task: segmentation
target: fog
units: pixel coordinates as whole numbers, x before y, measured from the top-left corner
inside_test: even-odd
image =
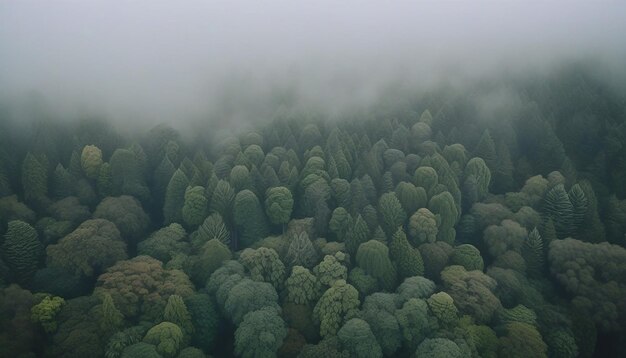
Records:
[[[268,118],[278,104],[321,109],[332,115],[339,115],[346,110],[367,105],[391,88],[423,90],[442,82],[458,85],[478,79],[541,73],[567,61],[594,60],[609,78],[620,79],[626,53],[626,3],[618,1],[592,2],[553,1],[548,4],[532,1],[432,2],[320,1],[313,2],[279,1],[214,1],[210,2],[94,1],[5,1],[0,4],[0,97],[5,104],[14,107],[26,98],[39,97],[59,118],[72,118],[96,114],[121,123],[140,125],[168,122],[177,125],[196,120],[213,121],[228,126]],[[496,97],[503,104],[508,100]]]

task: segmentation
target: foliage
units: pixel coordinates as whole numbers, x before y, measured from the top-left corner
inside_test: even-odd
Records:
[[[186,274],[178,270],[164,270],[161,262],[148,256],[138,256],[129,260],[121,261],[112,266],[102,275],[98,279],[96,293],[108,293],[113,297],[116,307],[128,318],[141,316],[147,319],[156,319],[161,313],[170,295],[175,294],[185,297],[193,293],[193,287]]]
[[[294,201],[291,192],[288,188],[280,186],[281,187],[275,187],[268,189],[265,201],[265,210],[270,221],[274,224],[284,224],[289,221],[293,209]]]
[[[146,343],[156,346],[156,351],[164,357],[169,358],[175,357],[181,348],[183,341],[183,332],[180,327],[173,323],[169,322],[163,322],[149,329],[143,340]]]
[[[323,294],[315,306],[313,313],[313,318],[320,326],[320,335],[323,337],[330,335],[335,335],[343,323],[354,317],[360,304],[358,292],[355,288],[342,279],[334,282],[330,288]]]
[[[242,357],[265,357],[274,356],[282,344],[287,334],[287,330],[284,322],[275,309],[271,308],[265,308],[248,313],[244,316],[243,321],[239,326],[235,332],[235,353]]]
[[[140,242],[137,246],[138,255],[147,255],[157,259],[165,264],[172,259],[175,255],[182,253],[188,253],[189,249],[189,245],[185,240],[187,235],[183,227],[180,224],[174,223],[164,227],[153,233],[146,239]]]
[[[1,247],[2,257],[13,279],[19,283],[28,283],[36,271],[39,259],[42,253],[42,246],[38,239],[38,235],[35,229],[27,223],[19,220],[13,220],[8,223],[8,227],[4,237],[4,241]]]
[[[52,297],[47,295],[41,302],[31,308],[31,317],[33,321],[41,324],[41,325],[47,333],[54,333],[57,328],[57,324],[55,320],[56,314],[60,311],[61,307],[65,302],[63,298],[56,296]]]
[[[375,337],[366,321],[357,318],[353,318],[345,323],[338,332],[337,335],[343,347],[349,351],[351,356],[360,358],[375,357],[382,357],[382,352],[380,347],[376,341]]]
[[[357,264],[368,274],[377,279],[382,287],[390,291],[395,287],[397,276],[396,271],[389,257],[389,250],[385,244],[375,240],[372,240],[360,245],[356,257]]]
[[[113,222],[120,232],[124,240],[129,243],[136,243],[145,233],[151,220],[143,209],[139,201],[131,196],[123,195],[118,197],[108,197],[102,200],[94,212],[93,217],[97,219],[105,219]]]

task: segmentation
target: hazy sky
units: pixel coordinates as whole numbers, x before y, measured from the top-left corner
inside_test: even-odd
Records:
[[[299,98],[330,107],[363,103],[371,100],[385,83],[402,78],[411,85],[426,84],[442,76],[453,78],[484,75],[495,69],[518,71],[548,66],[565,58],[600,58],[617,67],[626,61],[626,1],[457,1],[453,2],[397,1],[169,1],[18,1],[0,0],[0,95],[10,98],[35,90],[44,95],[50,103],[68,114],[75,110],[102,112],[123,121],[145,118],[155,121],[174,121],[197,116],[215,108],[228,96],[251,102],[267,94],[273,86],[289,83]]]

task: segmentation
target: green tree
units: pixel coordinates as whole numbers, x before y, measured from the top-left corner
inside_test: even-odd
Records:
[[[265,247],[261,247],[257,249],[245,249],[240,255],[239,260],[250,273],[250,277],[255,281],[270,282],[277,290],[281,289],[284,282],[285,272],[285,267],[275,250]]]
[[[409,236],[413,245],[418,246],[424,243],[433,242],[436,240],[438,232],[437,224],[437,220],[434,214],[426,208],[420,208],[411,216],[408,224],[409,232]]]
[[[459,218],[459,213],[452,196],[449,192],[445,191],[435,195],[429,200],[428,208],[431,212],[439,217],[439,227],[437,237],[438,240],[453,244],[455,237],[455,233],[454,226],[457,222]]]
[[[418,209],[426,206],[427,200],[427,195],[424,189],[420,187],[415,187],[412,183],[404,182],[400,182],[396,187],[395,192],[397,197],[401,204],[403,209],[408,215],[412,215]]]
[[[100,276],[94,292],[98,294],[110,293],[116,306],[127,319],[142,318],[146,320],[155,320],[159,318],[163,311],[169,296],[175,294],[185,297],[193,293],[193,286],[185,273],[179,270],[164,270],[161,262],[148,256],[138,256],[129,260],[120,261],[108,269],[106,273]]]
[[[482,158],[492,172],[496,167],[497,156],[495,148],[495,144],[492,138],[488,129],[486,129],[483,133],[477,145],[474,150],[474,156],[477,157]]]
[[[244,318],[248,313],[268,307],[277,310],[281,309],[278,303],[278,294],[272,285],[266,282],[259,282],[244,278],[237,283],[230,289],[224,306],[225,310],[228,315],[236,325],[240,325]]]
[[[544,200],[544,211],[548,217],[552,219],[558,236],[560,238],[564,238],[568,236],[573,229],[574,221],[574,209],[567,193],[562,184],[558,184],[550,189],[546,194]]]
[[[248,247],[261,238],[263,238],[269,233],[267,222],[260,203],[256,195],[251,190],[244,190],[236,194],[233,207],[233,220],[239,232],[240,243],[244,247]]]
[[[86,176],[91,179],[95,179],[99,176],[100,167],[103,163],[102,156],[102,151],[96,146],[92,145],[88,145],[83,148],[81,155],[81,166]]]
[[[337,333],[337,335],[343,347],[349,352],[351,357],[366,358],[382,357],[383,355],[381,349],[376,340],[376,338],[372,332],[368,323],[362,319],[354,318],[346,322]]]
[[[463,244],[454,248],[454,250],[450,258],[450,264],[463,266],[466,270],[470,271],[477,270],[482,271],[484,267],[484,262],[479,250],[474,246],[470,244]]]
[[[13,279],[20,284],[24,284],[28,283],[36,271],[39,259],[43,251],[43,247],[38,239],[38,235],[35,229],[27,223],[20,220],[13,220],[8,223],[8,227],[4,237],[4,241],[2,245],[2,258],[8,269]]]
[[[181,223],[182,221],[182,211],[185,201],[185,196],[186,190],[189,184],[189,180],[185,174],[181,169],[177,169],[173,174],[166,188],[164,204],[163,208],[164,224],[169,224],[174,222]]]
[[[317,300],[319,296],[320,285],[317,279],[307,268],[300,266],[294,266],[290,275],[286,282],[287,297],[287,301],[290,302],[301,305],[309,305]]]
[[[353,256],[356,255],[357,250],[360,245],[368,240],[370,235],[370,231],[368,226],[366,222],[361,215],[358,215],[352,228],[353,229],[348,231],[345,237],[345,242],[346,248],[349,254]]]
[[[184,228],[180,224],[174,223],[164,227],[153,233],[146,239],[140,242],[137,246],[138,255],[148,255],[166,263],[176,256],[178,254],[185,254],[189,253],[189,245],[186,240],[187,234]]]
[[[411,298],[404,303],[402,307],[395,312],[395,316],[402,334],[402,339],[406,347],[411,351],[417,348],[418,344],[431,332],[431,326],[428,306],[425,300],[415,298]]]
[[[113,192],[113,179],[111,171],[111,167],[109,163],[104,163],[100,166],[96,184],[97,190],[100,197],[104,197],[111,196]]]
[[[378,279],[380,286],[391,292],[395,286],[397,277],[395,269],[389,257],[389,249],[385,244],[375,240],[372,240],[360,245],[356,257],[357,265],[362,268],[366,273]]]
[[[192,267],[191,271],[191,275],[194,282],[201,286],[205,284],[212,273],[220,267],[223,262],[231,259],[232,254],[227,246],[217,239],[211,239],[202,246],[199,250],[199,254],[191,259],[189,263]]]
[[[335,236],[339,242],[343,242],[346,235],[353,226],[353,222],[352,217],[345,208],[341,207],[337,207],[333,212],[329,223],[329,227],[331,231]]]
[[[24,192],[24,197],[27,202],[36,202],[45,198],[48,191],[48,176],[46,167],[35,156],[28,152],[22,164],[22,184]]]
[[[275,309],[271,308],[265,308],[247,314],[235,332],[235,353],[239,356],[246,358],[258,358],[275,356],[283,341],[287,335],[287,329],[283,320]]]
[[[339,252],[334,255],[326,255],[323,259],[318,265],[314,267],[313,272],[322,286],[332,286],[336,280],[347,280],[347,268],[342,264],[338,258],[345,256],[343,253]]]
[[[41,302],[35,305],[31,309],[31,319],[35,322],[39,322],[46,332],[47,333],[54,333],[57,329],[57,322],[55,318],[57,314],[61,309],[65,302],[63,298],[55,296],[54,297],[46,296]]]
[[[99,327],[102,332],[107,332],[107,336],[117,331],[123,327],[124,321],[124,317],[120,311],[117,308],[110,294],[104,293],[102,296],[102,303],[98,312],[99,313],[98,317]]]
[[[91,278],[98,275],[104,270],[119,261],[127,258],[126,244],[121,238],[120,232],[112,222],[104,219],[93,219],[86,221],[56,244],[51,244],[46,248],[47,256],[47,266],[53,268],[59,268],[73,275]]]
[[[274,187],[269,189],[266,195],[265,205],[265,209],[268,217],[272,223],[278,225],[282,224],[284,229],[284,225],[290,220],[294,202],[291,192],[287,187]]]
[[[360,304],[358,296],[358,291],[352,286],[348,284],[342,279],[334,282],[330,288],[323,294],[315,306],[313,313],[314,321],[320,324],[320,334],[323,338],[329,335],[334,336],[342,325],[357,314],[358,307]]]
[[[393,356],[401,345],[402,335],[400,327],[395,315],[396,311],[399,306],[398,294],[376,292],[371,295],[366,297],[360,314],[364,320],[368,323],[385,356]]]
[[[216,239],[228,247],[231,241],[230,237],[230,233],[223,221],[222,216],[218,213],[215,212],[207,217],[204,221],[191,236],[191,243],[194,248],[200,248],[207,242],[212,239]]]
[[[295,234],[290,243],[285,259],[289,266],[293,266],[300,265],[309,268],[313,267],[318,261],[317,253],[306,232],[302,232],[298,234]]]
[[[463,353],[459,347],[454,341],[444,338],[428,338],[423,341],[418,347],[415,353],[415,357],[442,358],[459,358],[463,357]]]
[[[196,293],[185,298],[185,304],[188,309],[194,329],[194,331],[191,342],[194,346],[199,347],[208,352],[212,351],[218,332],[219,317],[213,300],[209,295],[201,293]]]
[[[189,342],[189,340],[194,333],[194,329],[190,314],[182,297],[178,295],[174,294],[169,296],[167,303],[164,310],[163,317],[163,321],[171,322],[175,324],[180,327],[185,335],[186,339],[183,341]]]
[[[195,187],[188,186],[184,195],[184,203],[182,209],[182,217],[185,223],[190,227],[196,227],[202,223],[206,216],[207,200],[205,196],[205,188],[201,186],[193,186]]]
[[[378,207],[379,214],[381,215],[381,222],[387,236],[390,237],[394,234],[399,226],[402,226],[406,218],[406,213],[402,207],[395,193],[386,193],[380,196]]]
[[[543,240],[536,227],[528,235],[527,239],[524,241],[524,245],[522,248],[522,256],[523,256],[527,266],[529,276],[534,277],[541,277],[544,270],[544,261],[545,253],[544,251]]]
[[[399,228],[393,237],[389,245],[389,253],[391,259],[395,265],[399,278],[402,279],[414,276],[420,276],[424,274],[424,264],[420,252],[409,243],[403,230]]]
[[[182,347],[184,335],[180,327],[171,322],[163,322],[149,329],[142,342],[156,346],[157,352],[166,358],[171,358],[175,357]]]
[[[507,334],[499,338],[499,356],[514,357],[547,357],[547,347],[540,334],[535,327],[525,323],[513,322],[506,325],[506,330]]]
[[[94,219],[105,219],[113,222],[120,232],[123,238],[132,244],[136,242],[143,237],[150,223],[150,219],[143,209],[140,202],[132,196],[124,195],[117,197],[108,197],[102,200],[98,205],[93,215]]]

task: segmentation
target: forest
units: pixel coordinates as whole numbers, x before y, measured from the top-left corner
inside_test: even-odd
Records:
[[[626,353],[626,97],[622,91],[600,79],[586,66],[571,64],[545,75],[474,83],[468,87],[441,86],[417,95],[392,93],[363,110],[339,116],[282,105],[266,120],[223,137],[211,132],[211,125],[193,135],[179,132],[175,125],[165,123],[137,132],[120,129],[103,117],[61,122],[40,109],[28,125],[17,125],[6,102],[0,120],[0,357],[8,357],[306,357],[619,357]],[[500,91],[503,83],[516,98],[487,113],[495,119],[485,118],[483,94]]]

